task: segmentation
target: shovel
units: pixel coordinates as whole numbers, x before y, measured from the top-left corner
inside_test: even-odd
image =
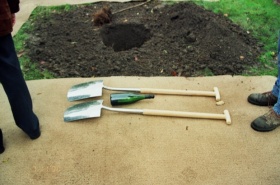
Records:
[[[145,88],[116,88],[108,87],[103,85],[103,80],[95,80],[97,81],[92,81],[75,85],[70,88],[67,94],[67,99],[70,101],[80,100],[93,97],[97,97],[102,95],[102,90],[103,88],[108,90],[115,91],[120,91],[131,92],[147,94],[158,94],[175,95],[179,95],[200,96],[214,96],[216,99],[216,101],[220,101],[220,95],[219,91],[217,87],[214,87],[214,91],[203,91],[183,90],[159,89]]]
[[[67,122],[90,118],[99,117],[101,116],[101,110],[102,108],[106,110],[118,112],[129,113],[145,115],[161,116],[178,117],[192,118],[209,119],[221,119],[226,120],[226,124],[231,124],[231,120],[230,115],[228,110],[224,110],[224,114],[201,113],[195,112],[170,111],[166,110],[138,109],[133,109],[115,108],[107,107],[102,105],[103,101],[104,100],[96,100],[94,101],[77,104],[67,109],[64,114],[64,121]]]

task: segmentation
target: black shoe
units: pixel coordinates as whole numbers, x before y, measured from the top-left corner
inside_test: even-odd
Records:
[[[3,142],[3,136],[1,128],[0,131],[0,154],[2,154],[5,150]]]
[[[40,129],[41,128],[37,129],[34,133],[33,131],[32,135],[29,135],[30,139],[34,140],[40,137],[41,134]]]
[[[247,100],[252,104],[262,106],[272,106],[277,103],[278,98],[272,94],[271,90],[270,92],[260,93],[254,93],[250,95],[249,95]]]
[[[252,128],[257,131],[264,132],[272,131],[273,130],[279,126],[280,126],[280,115],[277,115],[272,108],[270,111],[262,116],[259,117],[252,122],[251,125]]]

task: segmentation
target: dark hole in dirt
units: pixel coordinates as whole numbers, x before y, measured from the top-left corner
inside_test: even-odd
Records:
[[[114,24],[112,25],[105,25],[101,30],[101,36],[104,44],[111,47],[116,51],[121,51],[128,50],[132,48],[137,47],[137,48],[141,47],[144,42],[150,38],[150,30],[146,29],[144,25],[140,24]]]

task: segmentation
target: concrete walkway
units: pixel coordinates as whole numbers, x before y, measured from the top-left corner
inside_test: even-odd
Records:
[[[257,117],[267,112],[270,108],[251,105],[245,100],[250,93],[268,91],[275,81],[275,77],[263,76],[265,77],[218,76],[193,78],[173,77],[117,77],[95,78],[79,78],[27,81],[29,86],[34,104],[34,110],[40,119],[42,134],[40,138],[34,141],[31,140],[15,126],[4,91],[0,88],[1,118],[1,127],[4,133],[4,142],[7,150],[0,156],[0,184],[7,185],[23,185],[38,184],[42,185],[57,184],[82,185],[86,184],[143,185],[165,184],[186,185],[231,185],[242,184],[251,185],[262,184],[277,185],[280,181],[279,152],[280,129],[267,133],[256,132],[250,128],[250,122]],[[73,85],[97,79],[104,79],[104,84],[110,87],[137,87],[183,89],[212,91],[214,86],[218,87],[225,105],[217,106],[214,97],[200,97],[156,95],[155,99],[142,101],[122,108],[174,110],[181,111],[215,113],[222,114],[225,109],[229,110],[232,121],[232,125],[227,125],[224,120],[176,118],[137,115],[118,113],[102,110],[101,117],[69,123],[63,122],[63,113],[68,107],[86,101],[74,102],[68,102],[66,96],[68,89]],[[105,106],[110,106],[109,97],[111,92],[103,90],[102,98]]]

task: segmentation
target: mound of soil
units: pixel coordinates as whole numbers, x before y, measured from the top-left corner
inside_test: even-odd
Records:
[[[256,40],[249,34],[224,16],[215,14],[200,7],[191,2],[179,3],[171,5],[163,4],[158,1],[152,1],[144,5],[121,11],[120,10],[139,4],[139,2],[119,3],[109,3],[112,13],[112,22],[98,27],[93,24],[93,14],[102,8],[106,3],[99,3],[83,5],[79,5],[73,10],[61,12],[54,12],[50,15],[43,16],[39,19],[33,19],[34,29],[29,32],[30,36],[26,43],[27,55],[39,65],[40,69],[50,71],[57,77],[81,77],[104,76],[183,76],[220,75],[228,74],[235,75],[241,74],[249,67],[258,65],[257,60],[261,50]]]

